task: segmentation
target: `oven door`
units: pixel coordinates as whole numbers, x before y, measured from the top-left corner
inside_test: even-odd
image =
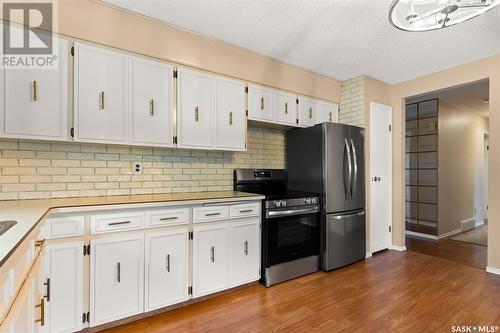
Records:
[[[264,266],[267,267],[297,259],[315,255],[319,255],[319,205],[312,205],[312,206],[296,208],[282,208],[270,209],[266,211],[266,217],[264,221]]]

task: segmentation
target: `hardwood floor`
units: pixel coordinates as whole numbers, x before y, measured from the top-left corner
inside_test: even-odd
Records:
[[[280,284],[268,289],[258,285],[108,330],[106,332],[134,333],[139,332],[159,333],[170,332],[383,332],[450,332],[452,325],[500,325],[500,277],[477,269],[450,261],[414,252],[383,251],[366,260],[329,273],[320,272]]]
[[[406,246],[408,251],[412,251],[452,261],[485,270],[487,264],[487,247],[483,246],[449,239],[433,240],[419,238],[411,236],[406,236]]]

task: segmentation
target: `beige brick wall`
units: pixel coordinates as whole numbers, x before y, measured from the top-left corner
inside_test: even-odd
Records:
[[[364,79],[363,75],[358,77],[341,82],[341,92],[339,110],[339,122],[346,124],[364,127],[365,123],[364,116]]]
[[[249,127],[247,152],[228,152],[142,147],[121,146],[98,144],[63,143],[40,141],[23,141],[0,140],[0,200],[112,195],[213,191],[232,190],[233,169],[242,167],[257,168],[285,168],[285,132],[281,130]],[[132,166],[135,161],[142,161],[143,172],[140,176],[132,174]]]

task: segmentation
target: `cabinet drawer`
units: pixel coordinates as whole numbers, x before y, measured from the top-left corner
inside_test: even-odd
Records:
[[[222,206],[213,206],[197,207],[193,208],[193,223],[198,223],[216,221],[228,219],[228,206],[224,205]]]
[[[146,211],[146,227],[156,227],[163,226],[174,225],[189,224],[189,208],[184,208],[182,209],[163,209]]]
[[[143,228],[144,224],[144,212],[129,212],[127,213],[119,213],[96,215],[91,216],[91,234],[106,233],[120,231],[134,230]]]
[[[258,202],[254,202],[250,203],[231,205],[230,208],[230,218],[232,219],[237,218],[252,217],[259,216],[260,214],[260,203]]]
[[[65,217],[51,218],[47,219],[45,226],[46,226],[46,238],[51,239],[69,237],[82,236],[84,232],[84,216],[73,216],[69,217]]]

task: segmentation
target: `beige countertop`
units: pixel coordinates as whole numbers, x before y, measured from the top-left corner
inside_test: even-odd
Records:
[[[133,206],[139,204],[161,204],[207,202],[249,200],[259,200],[265,198],[257,194],[248,193],[227,191],[229,192],[202,192],[190,193],[116,196],[90,197],[53,199],[0,201],[0,221],[11,220],[19,222],[0,237],[0,265],[1,267],[8,257],[38,223],[48,214],[62,211],[67,212],[75,212],[89,210],[90,207],[95,208],[103,208],[110,206],[109,208],[117,208],[121,205]]]

